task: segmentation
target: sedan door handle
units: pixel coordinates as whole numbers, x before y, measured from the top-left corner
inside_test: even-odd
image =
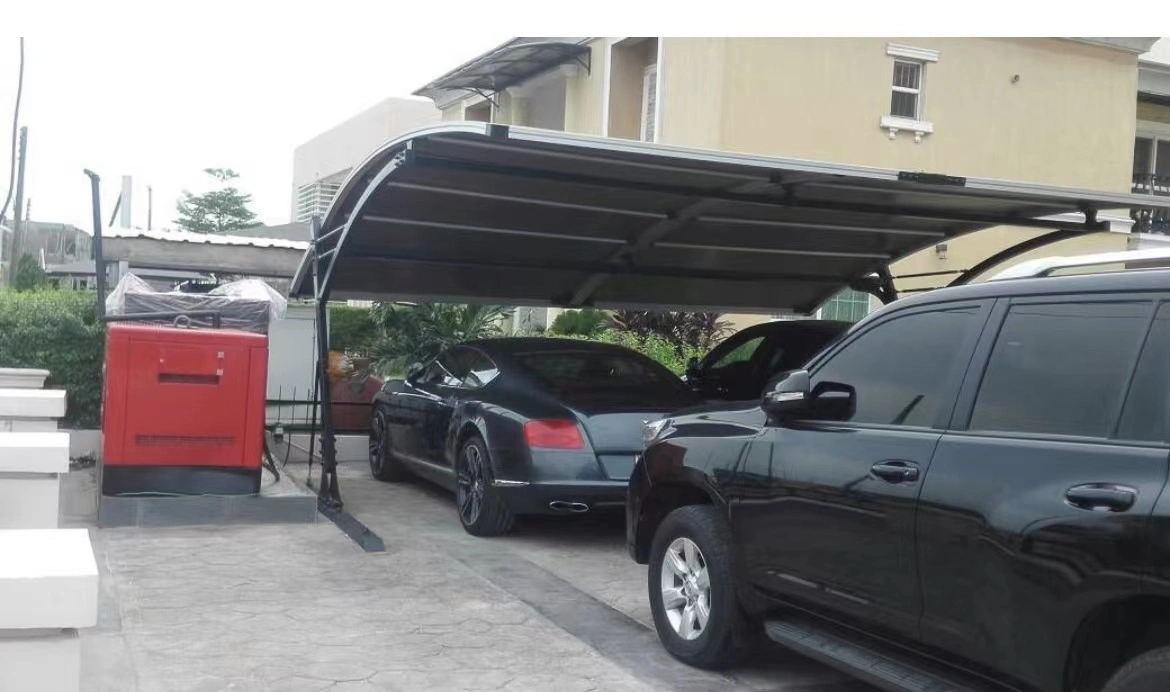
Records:
[[[1111,484],[1094,483],[1075,486],[1067,490],[1065,496],[1067,501],[1071,506],[1082,509],[1094,511],[1123,512],[1131,508],[1136,500],[1137,491],[1133,488],[1126,486]]]
[[[891,483],[913,482],[919,479],[919,469],[913,463],[900,460],[887,460],[874,464],[871,468],[872,473],[877,477]]]

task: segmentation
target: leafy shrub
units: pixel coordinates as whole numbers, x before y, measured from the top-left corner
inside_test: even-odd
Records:
[[[330,345],[332,350],[365,356],[371,352],[378,337],[378,331],[370,309],[339,304],[329,305]]]
[[[617,330],[636,334],[642,341],[654,335],[674,344],[680,355],[688,349],[706,352],[715,346],[730,330],[730,323],[721,319],[721,314],[712,312],[658,312],[621,310],[614,313]]]
[[[399,375],[413,362],[424,362],[436,356],[445,349],[460,342],[500,335],[500,323],[511,312],[508,307],[493,305],[472,305],[423,303],[411,306],[403,306],[390,303],[376,303],[370,314],[377,331],[377,338],[371,350],[372,367],[375,372],[385,375]]]
[[[612,327],[613,323],[608,314],[603,311],[592,308],[587,308],[579,310],[567,310],[556,317],[547,332],[551,335],[576,336],[593,336]]]
[[[684,374],[689,360],[693,358],[701,358],[707,351],[687,345],[680,345],[655,334],[643,336],[627,331],[610,329],[588,337],[576,336],[570,337],[619,345],[638,352],[660,363],[677,375]]]
[[[67,390],[67,410],[65,423],[73,427],[92,428],[100,427],[104,346],[104,326],[96,319],[96,295],[90,291],[21,291],[0,291],[0,367],[48,369],[51,373],[45,386]]]

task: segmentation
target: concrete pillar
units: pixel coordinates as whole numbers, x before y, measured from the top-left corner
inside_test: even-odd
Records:
[[[99,588],[97,567],[86,529],[40,529],[36,530],[0,530],[0,690],[36,690],[40,692],[77,692],[80,688],[80,649],[77,629],[96,626]]]
[[[86,529],[57,529],[60,474],[69,471],[69,433],[57,431],[57,419],[65,415],[65,391],[39,389],[49,373],[42,370],[0,370],[0,415],[0,690],[34,690],[48,692],[77,692],[80,688],[80,647],[77,629],[96,625],[99,588],[97,566]]]

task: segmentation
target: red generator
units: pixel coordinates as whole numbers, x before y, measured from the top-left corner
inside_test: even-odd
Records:
[[[259,492],[265,418],[268,341],[265,335],[233,330],[197,329],[118,323],[108,325],[103,401],[103,448],[102,491],[105,495],[140,494],[245,494]]]

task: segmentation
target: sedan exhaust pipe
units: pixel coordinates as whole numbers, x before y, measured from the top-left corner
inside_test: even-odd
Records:
[[[585,503],[561,501],[551,501],[548,506],[552,511],[567,513],[584,513],[589,511],[589,506]]]

